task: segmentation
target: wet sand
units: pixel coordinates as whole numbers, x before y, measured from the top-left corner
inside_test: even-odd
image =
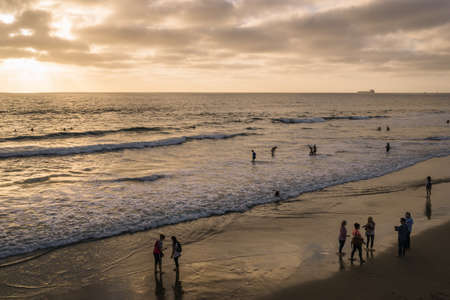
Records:
[[[0,298],[59,299],[242,299],[265,297],[271,298],[340,299],[344,297],[352,299],[390,297],[394,299],[419,299],[422,294],[425,300],[432,294],[447,300],[450,272],[446,251],[449,246],[448,241],[438,237],[448,236],[450,224],[445,225],[450,219],[450,157],[432,159],[382,177],[335,186],[317,192],[305,194],[292,201],[260,206],[247,212],[207,218],[133,234],[126,234],[101,240],[76,244],[46,252],[35,252],[26,257],[13,257],[0,262]],[[348,232],[355,221],[364,224],[370,214],[376,222],[375,251],[364,255],[368,262],[360,267],[358,262],[351,266],[347,254],[341,261],[336,254],[339,225],[342,219],[348,220]],[[167,235],[165,246],[170,248],[170,235],[176,235],[183,244],[183,253],[180,259],[181,269],[177,278],[168,250],[164,259],[164,274],[154,276],[152,250],[155,239],[161,232]],[[413,249],[405,259],[396,259],[396,233],[392,230],[406,210],[411,211],[415,222],[412,240]],[[431,175],[434,183],[430,206],[425,197],[425,177]],[[424,285],[415,284],[407,294],[403,289],[408,287],[408,279],[420,280],[422,276]],[[350,291],[355,282],[361,287],[355,295]],[[436,239],[443,250],[429,244]],[[349,253],[350,247],[348,242],[344,250]]]

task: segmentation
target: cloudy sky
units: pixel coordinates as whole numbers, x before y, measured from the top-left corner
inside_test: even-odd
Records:
[[[120,0],[0,0],[0,92],[59,91],[117,91],[282,92],[346,92],[373,88],[379,91],[450,92],[450,0]]]

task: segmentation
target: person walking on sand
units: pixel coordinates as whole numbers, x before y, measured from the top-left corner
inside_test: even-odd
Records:
[[[373,249],[374,238],[375,232],[375,222],[374,222],[372,217],[370,216],[368,219],[367,224],[362,227],[365,229],[366,239],[367,240],[366,242],[367,250],[369,250],[369,241],[370,243],[370,249]]]
[[[338,241],[339,239],[339,255],[341,256],[345,254],[342,251],[343,248],[345,244],[347,236],[348,237],[350,236],[348,235],[347,235],[347,231],[346,227],[345,227],[347,223],[346,220],[343,220],[341,223],[340,231]]]
[[[272,157],[274,157],[276,149],[277,149],[277,146],[275,146],[271,148],[271,153]]]
[[[360,229],[360,225],[359,223],[355,223],[354,225],[354,229],[352,235],[352,239],[351,243],[352,245],[352,251],[350,260],[351,260],[353,264],[354,258],[354,253],[358,250],[361,264],[365,262],[362,257],[362,246],[364,243],[364,241],[359,230]]]
[[[429,175],[427,178],[426,189],[426,193],[427,197],[430,197],[431,196],[431,192],[432,186],[431,178]]]
[[[390,148],[390,143],[387,143],[385,147],[386,149],[387,154],[389,152],[391,147]]]
[[[252,154],[252,162],[255,162],[256,158],[256,154],[254,150],[251,150]]]
[[[406,244],[406,250],[409,250],[410,248],[410,244],[412,229],[412,225],[413,227],[414,222],[411,216],[411,214],[410,212],[406,212],[405,215],[405,220],[408,230],[408,232]]]
[[[407,242],[409,234],[408,226],[406,224],[406,219],[401,217],[400,221],[401,225],[393,227],[396,229],[394,230],[398,232],[398,257],[402,257],[405,256],[407,246]]]
[[[180,242],[177,240],[175,236],[173,236],[171,237],[172,241],[172,251],[171,258],[173,258],[174,259],[175,267],[174,271],[179,271],[179,264],[178,260],[181,255],[182,249]]]
[[[166,237],[162,234],[160,234],[160,238],[155,243],[153,252],[155,264],[154,267],[154,272],[157,273],[157,265],[159,265],[159,269],[162,274],[162,257],[164,256],[163,251],[163,241],[165,238]]]

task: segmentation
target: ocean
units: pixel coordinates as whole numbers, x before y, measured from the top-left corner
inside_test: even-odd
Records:
[[[375,177],[407,167],[424,160],[450,154],[450,103],[450,94],[236,94],[140,93],[63,93],[59,94],[0,94],[0,258],[87,240],[128,233],[230,212],[242,212],[261,204],[295,199],[303,193],[342,183]],[[308,145],[317,144],[317,155],[310,156]],[[251,150],[256,151],[256,161],[252,162]],[[275,146],[279,147],[272,157],[271,148]],[[390,143],[391,149],[387,154],[385,144]],[[274,190],[280,191],[280,197],[274,197]]]

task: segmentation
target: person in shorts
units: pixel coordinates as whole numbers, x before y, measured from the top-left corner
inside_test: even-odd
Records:
[[[162,257],[164,256],[163,251],[163,241],[165,238],[166,237],[162,234],[160,234],[160,238],[155,243],[153,252],[155,263],[154,271],[156,274],[157,270],[157,266],[159,265],[159,269],[162,274]]]

